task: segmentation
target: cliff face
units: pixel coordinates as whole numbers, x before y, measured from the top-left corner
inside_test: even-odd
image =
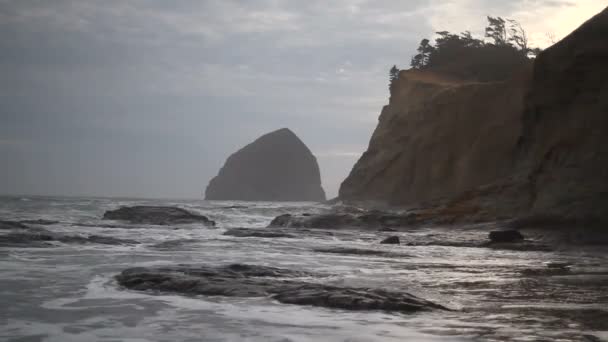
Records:
[[[341,186],[340,198],[347,200],[371,200],[396,205],[415,206],[428,201],[464,199],[475,208],[489,206],[495,214],[513,215],[532,214],[600,215],[607,210],[608,157],[608,9],[589,21],[562,41],[544,52],[535,60],[532,67],[526,68],[509,80],[495,83],[475,83],[447,78],[429,71],[402,71],[388,105],[384,107],[368,148]]]
[[[320,173],[316,158],[302,141],[291,131],[285,128],[266,134],[229,157],[217,176],[211,180],[206,190],[206,200],[280,201],[325,201],[325,194],[321,186]]]

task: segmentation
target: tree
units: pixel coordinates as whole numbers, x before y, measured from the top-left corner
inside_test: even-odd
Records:
[[[418,54],[413,57],[411,61],[411,66],[415,68],[420,69],[429,64],[429,60],[431,55],[435,49],[430,43],[429,39],[423,39],[420,44],[417,50]]]
[[[527,56],[531,49],[529,48],[528,41],[528,37],[526,32],[523,28],[520,23],[515,20],[509,19],[508,20],[510,26],[509,30],[510,32],[510,36],[508,39],[509,43],[510,43],[522,52],[522,54]]]
[[[399,70],[395,64],[390,70],[389,73],[389,90],[392,92],[395,83],[398,79],[399,75]]]
[[[506,25],[506,23],[504,19],[500,17],[493,17],[487,16],[488,25],[485,29],[485,37],[492,39],[494,45],[499,46],[508,45],[508,35]]]

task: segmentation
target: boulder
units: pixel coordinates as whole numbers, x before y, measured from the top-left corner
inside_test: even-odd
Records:
[[[116,276],[118,283],[126,288],[141,291],[156,291],[189,295],[245,297],[269,297],[282,303],[315,306],[348,310],[381,310],[407,313],[433,309],[448,310],[447,308],[404,292],[387,291],[382,289],[342,287],[306,282],[297,278],[314,276],[309,273],[265,266],[234,264],[225,266],[180,266],[149,268],[130,268]]]
[[[164,225],[183,224],[202,224],[206,226],[215,226],[215,222],[202,215],[195,214],[183,209],[175,207],[151,206],[135,206],[131,207],[124,207],[114,210],[106,211],[102,219],[127,221],[134,224]]]
[[[503,230],[499,231],[493,231],[489,233],[489,238],[491,242],[496,243],[507,243],[520,242],[524,240],[524,236],[520,232],[516,230]]]
[[[291,130],[285,128],[264,135],[230,156],[217,175],[209,183],[205,192],[205,199],[210,200],[276,201],[325,201],[325,194],[322,188],[319,167],[315,157],[308,148]]]
[[[397,236],[391,236],[386,238],[379,243],[383,244],[400,244],[400,238]]]

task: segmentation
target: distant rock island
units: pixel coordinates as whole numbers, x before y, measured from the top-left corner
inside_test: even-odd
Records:
[[[262,136],[229,157],[217,176],[212,179],[207,187],[204,199],[211,200],[275,201],[325,201],[325,193],[322,188],[319,167],[315,157],[304,143],[290,129],[284,128]]]
[[[426,216],[449,216],[448,223],[464,220],[482,221],[525,216],[554,217],[576,220],[608,220],[608,8],[561,41],[540,53],[534,61],[513,72],[508,80],[489,82],[459,78],[434,68],[402,71],[396,76],[389,103],[383,109],[368,148],[341,186],[339,196],[342,200],[378,202],[405,207],[434,207]]]

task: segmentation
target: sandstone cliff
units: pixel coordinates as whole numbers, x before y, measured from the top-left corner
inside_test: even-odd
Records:
[[[229,157],[217,176],[211,180],[206,190],[206,200],[280,201],[325,201],[325,194],[321,186],[320,173],[316,158],[302,141],[291,131],[285,128],[266,134]]]
[[[374,201],[403,206],[418,206],[422,203],[442,201],[453,210],[466,214],[499,216],[548,215],[557,214],[570,217],[608,217],[608,8],[590,20],[562,41],[540,54],[531,67],[525,67],[505,82],[478,83],[450,78],[428,71],[401,71],[388,105],[384,107],[368,148],[341,186],[340,199]]]

